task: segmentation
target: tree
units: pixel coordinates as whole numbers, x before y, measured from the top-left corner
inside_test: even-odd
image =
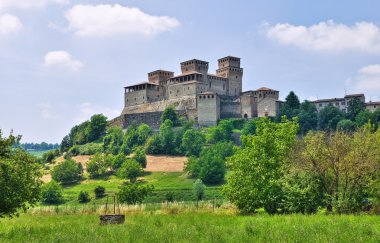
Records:
[[[94,190],[95,196],[96,198],[100,198],[104,197],[105,193],[105,188],[101,186],[97,186]]]
[[[199,159],[194,157],[190,157],[184,171],[188,172],[192,176],[198,178],[207,183],[213,184],[222,182],[226,173],[226,167],[225,162],[226,158],[233,155],[233,146],[231,142],[222,142],[203,149],[200,155]]]
[[[174,154],[176,145],[174,141],[175,135],[173,129],[173,122],[167,118],[160,127],[159,135],[160,141],[160,145],[163,153],[168,154]]]
[[[300,107],[300,102],[298,97],[292,90],[285,99],[285,103],[289,108],[293,109],[293,110],[301,108]]]
[[[87,170],[90,175],[91,178],[103,177],[104,176],[107,174],[108,164],[106,160],[106,158],[104,154],[97,153],[88,161],[87,166]]]
[[[138,139],[138,143],[140,146],[145,144],[147,142],[148,138],[152,136],[153,132],[151,127],[146,124],[141,124],[137,129]]]
[[[193,187],[193,189],[194,195],[197,201],[202,200],[203,200],[205,192],[205,186],[202,181],[203,180],[198,179],[194,182]]]
[[[73,145],[69,135],[66,135],[62,140],[60,147],[60,150],[63,154],[63,152],[67,152],[70,148]]]
[[[126,131],[124,135],[124,145],[125,145],[131,150],[132,150],[139,145],[139,134],[137,130],[137,126],[135,125],[131,125],[129,126],[128,126]]]
[[[356,125],[355,122],[352,121],[348,119],[344,119],[340,121],[339,121],[337,125],[337,130],[343,131],[346,132],[352,132],[356,129]]]
[[[36,162],[35,158],[19,148],[12,148],[20,141],[21,136],[14,137],[11,133],[8,138],[2,137],[2,133],[0,129],[0,218],[7,217],[11,217],[18,214],[19,209],[25,211],[30,207],[35,205],[40,200],[40,190],[41,182],[39,178],[41,177],[41,170],[40,165]]]
[[[78,201],[81,203],[86,203],[90,201],[91,201],[91,199],[88,192],[84,191],[80,191],[78,195]]]
[[[227,183],[223,190],[231,202],[235,204],[240,211],[244,213],[252,213],[257,209],[263,207],[270,214],[277,213],[281,208],[284,195],[280,181],[284,174],[283,166],[286,164],[287,157],[294,145],[298,128],[297,121],[289,121],[284,118],[281,123],[275,123],[266,118],[258,121],[255,135],[242,136],[242,140],[243,146],[237,150],[233,156],[228,161],[228,165],[232,172],[227,177]]]
[[[143,170],[140,164],[134,159],[127,159],[122,165],[120,168],[118,172],[118,176],[121,178],[125,179],[129,179],[131,183],[135,183],[137,178],[142,175],[143,175]]]
[[[117,127],[110,127],[107,131],[107,135],[104,136],[103,141],[103,146],[104,150],[106,153],[110,153],[115,155],[118,154],[123,144],[123,132],[121,128]]]
[[[373,133],[371,127],[367,126],[359,129],[355,132],[351,134],[339,131],[334,134],[322,132],[311,132],[307,134],[301,143],[293,153],[293,159],[296,163],[295,167],[301,169],[306,173],[320,178],[323,191],[327,196],[327,210],[330,211],[334,208],[339,212],[356,212],[361,210],[362,202],[367,197],[366,190],[372,178],[376,178],[376,173],[380,168],[380,131]]]
[[[351,121],[355,121],[355,119],[359,113],[365,110],[365,106],[364,102],[363,102],[359,99],[355,97],[355,98],[352,99],[348,101],[347,106],[347,113],[348,117]]]
[[[312,130],[316,130],[318,125],[318,113],[316,108],[314,104],[310,102],[305,100],[303,103],[301,103],[298,115],[297,114],[298,118],[300,129],[301,134],[305,134],[309,131]]]
[[[230,120],[221,120],[218,125],[213,127],[210,127],[207,134],[207,142],[210,143],[215,143],[227,141],[231,141],[232,138],[231,138],[233,127],[233,122]]]
[[[160,119],[161,119],[161,124],[165,122],[166,120],[170,120],[172,122],[173,126],[177,126],[179,123],[179,119],[177,114],[173,107],[169,106],[163,112]]]
[[[252,119],[250,120],[243,125],[243,128],[241,132],[241,135],[254,135],[256,130],[256,123],[257,119]]]
[[[369,121],[372,124],[376,124],[376,119],[375,114],[371,112],[368,110],[364,110],[357,114],[357,115],[355,119],[356,126],[360,127],[368,123]]]
[[[145,151],[142,147],[138,147],[135,151],[133,156],[132,158],[136,160],[141,166],[141,167],[146,168],[146,155]]]
[[[332,131],[336,130],[337,125],[341,119],[342,120],[343,120],[345,115],[338,108],[331,105],[330,105],[328,106],[327,106],[318,113],[318,129],[320,130],[329,131],[327,130]]]
[[[114,158],[112,162],[112,169],[115,171],[117,171],[127,159],[127,157],[122,153],[121,153],[114,157]]]
[[[78,163],[76,162],[72,159],[66,159],[61,163],[54,167],[51,173],[52,177],[52,179],[58,182],[65,183],[71,183],[79,181],[82,178],[83,170],[82,166]]]
[[[118,198],[121,203],[126,203],[129,205],[133,205],[138,203],[142,203],[145,198],[154,190],[154,186],[152,185],[144,185],[146,186],[139,184],[135,183],[133,184],[128,184],[121,187],[119,192],[118,194]]]
[[[47,183],[42,186],[42,202],[46,204],[58,204],[63,202],[63,190],[61,186],[57,182],[53,181],[52,181],[48,183]]]
[[[187,156],[199,156],[200,153],[205,142],[206,141],[205,136],[202,132],[192,129],[185,131],[182,141],[182,146]]]
[[[105,133],[107,126],[107,117],[101,114],[96,114],[91,117],[89,124],[87,127],[85,131],[88,138],[88,142],[90,142],[94,141],[98,139]]]

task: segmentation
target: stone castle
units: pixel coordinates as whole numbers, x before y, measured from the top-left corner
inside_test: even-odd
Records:
[[[267,88],[263,88],[242,92],[243,69],[240,63],[240,58],[228,56],[218,60],[218,68],[215,74],[209,74],[209,62],[196,59],[190,60],[180,63],[181,69],[181,74],[177,75],[170,71],[158,70],[148,73],[148,81],[143,82],[124,87],[124,108],[120,116],[110,121],[112,125],[116,125],[124,128],[131,124],[136,124],[145,123],[153,127],[158,127],[161,114],[167,106],[171,106],[181,115],[193,120],[200,126],[207,126],[216,125],[219,119],[232,118],[275,117],[279,111],[282,102],[279,99],[279,91],[274,90]]]

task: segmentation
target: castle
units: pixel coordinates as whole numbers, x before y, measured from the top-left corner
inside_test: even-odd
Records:
[[[267,88],[263,88],[242,92],[243,69],[240,64],[240,58],[228,56],[218,60],[218,68],[215,74],[209,74],[209,62],[196,59],[190,60],[180,63],[181,69],[181,74],[177,75],[170,71],[158,70],[148,73],[148,81],[143,82],[124,87],[124,108],[120,116],[110,121],[112,125],[116,125],[124,128],[131,124],[136,124],[145,123],[153,127],[158,127],[161,114],[167,107],[171,106],[181,115],[195,121],[199,126],[207,126],[216,125],[219,119],[230,118],[248,118],[268,116],[275,117],[278,113],[282,102],[279,99],[279,91],[274,90]]]

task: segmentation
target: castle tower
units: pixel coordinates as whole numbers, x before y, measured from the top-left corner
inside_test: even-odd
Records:
[[[162,70],[158,70],[148,73],[148,79],[150,83],[160,84],[161,82],[166,80],[174,76],[174,72]]]
[[[202,75],[207,75],[209,64],[208,62],[196,59],[191,60],[187,61],[181,63],[181,70],[182,74],[185,74],[194,72],[198,72],[204,74]]]
[[[228,78],[229,81],[228,84],[227,94],[231,96],[239,96],[242,91],[242,84],[243,70],[240,66],[240,58],[235,57],[231,56],[227,56],[218,60],[218,68],[216,71],[217,76]]]

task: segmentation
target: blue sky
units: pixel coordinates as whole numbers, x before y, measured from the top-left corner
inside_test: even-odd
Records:
[[[146,80],[148,72],[158,69],[172,70],[178,74],[180,61],[196,58],[210,62],[210,72],[215,73],[217,59],[228,55],[241,56],[244,70],[243,90],[254,89],[264,86],[279,90],[282,100],[292,89],[302,99],[341,97],[346,93],[365,93],[367,100],[380,100],[380,2],[376,1],[302,1],[298,0],[278,1],[236,1],[212,0],[175,1],[141,0],[137,1],[77,0],[0,0],[0,128],[6,136],[12,128],[15,134],[22,134],[24,142],[59,142],[72,126],[87,119],[94,113],[103,113],[110,118],[116,117],[123,108],[123,86]]]

